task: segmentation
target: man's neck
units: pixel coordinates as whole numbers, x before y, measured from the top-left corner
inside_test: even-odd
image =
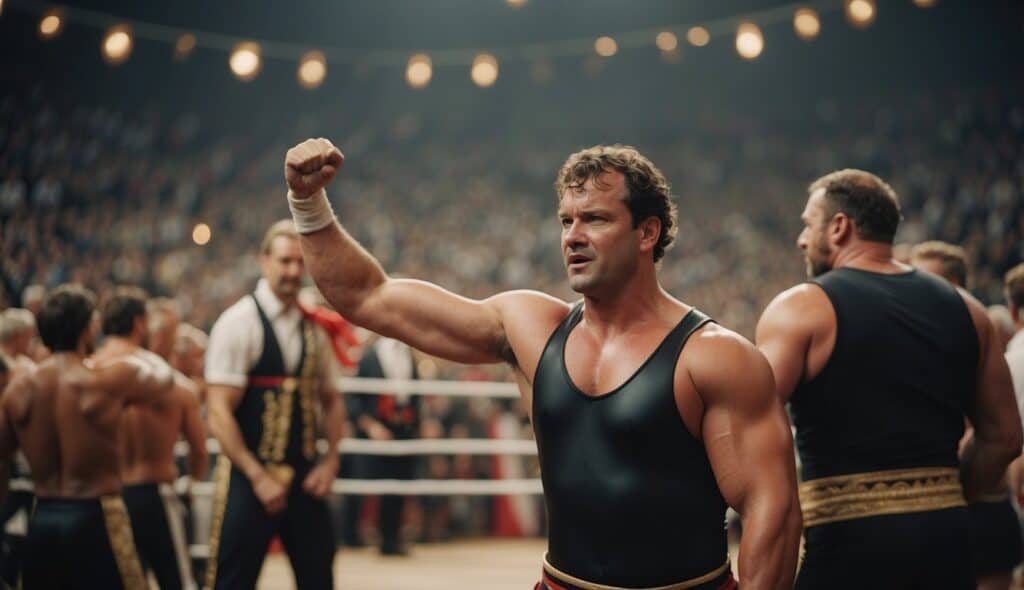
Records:
[[[589,328],[604,336],[610,336],[626,332],[638,325],[647,324],[662,317],[666,304],[671,304],[672,299],[661,287],[654,274],[647,276],[640,276],[628,281],[625,287],[606,294],[585,295],[584,317]]]
[[[912,268],[894,260],[892,246],[886,243],[862,241],[858,240],[850,244],[836,254],[832,267],[836,268],[847,267],[887,274],[898,274],[907,272]]]
[[[140,348],[140,344],[135,338],[128,336],[115,336],[108,336],[104,342],[104,348],[108,349],[112,349],[120,351],[133,351]]]

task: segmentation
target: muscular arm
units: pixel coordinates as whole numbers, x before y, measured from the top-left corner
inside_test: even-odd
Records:
[[[757,346],[769,363],[773,374],[776,393],[783,404],[788,402],[795,389],[806,379],[810,370],[809,359],[816,330],[815,323],[822,321],[824,312],[830,312],[831,308],[824,293],[818,288],[810,285],[799,285],[778,295],[763,312],[756,329],[756,340]]]
[[[968,295],[963,294],[979,337],[980,352],[977,390],[968,409],[968,416],[975,432],[963,446],[961,457],[961,478],[966,500],[972,501],[999,482],[1011,461],[1021,453],[1022,441],[1022,429],[1008,367],[1000,345],[997,332],[992,325],[982,305]]]
[[[182,377],[178,392],[183,407],[182,426],[182,433],[189,446],[188,463],[189,475],[196,480],[201,480],[205,478],[207,470],[208,458],[206,447],[206,434],[200,414],[200,409],[198,395],[198,388],[188,379]]]
[[[693,353],[687,363],[693,383],[705,405],[702,434],[716,479],[725,499],[741,516],[744,531],[739,552],[740,587],[746,589],[790,589],[795,577],[802,523],[797,490],[793,448],[789,423],[775,390],[771,369],[762,355],[746,340],[721,328],[713,327],[698,335],[698,345],[689,347]]]
[[[6,404],[6,396],[17,387],[24,387],[23,383],[13,382],[0,400],[0,506],[4,502],[9,491],[9,482],[14,454],[18,446],[15,432],[9,420],[9,413]]]
[[[517,323],[523,320],[519,303],[525,300],[534,307],[530,313],[543,316],[545,309],[561,308],[563,318],[566,308],[565,304],[537,293],[517,292],[505,293],[482,301],[470,300],[423,281],[389,278],[377,261],[336,222],[322,229],[301,235],[301,245],[306,266],[325,298],[348,320],[382,335],[399,339],[426,353],[462,363],[515,362],[505,319],[513,316]],[[305,141],[287,152],[285,174],[292,195],[300,200],[319,199],[320,191],[329,183],[343,162],[342,153],[325,139]]]
[[[221,451],[251,482],[266,474],[260,462],[246,446],[239,426],[233,414],[234,410],[241,401],[242,389],[224,385],[207,385],[207,418],[210,431],[220,444]]]

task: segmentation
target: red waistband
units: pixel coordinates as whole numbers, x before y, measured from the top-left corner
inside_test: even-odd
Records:
[[[282,385],[286,379],[293,378],[288,376],[252,376],[248,378],[248,383],[250,386],[263,387],[278,387]]]

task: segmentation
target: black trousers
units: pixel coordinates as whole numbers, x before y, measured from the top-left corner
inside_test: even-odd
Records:
[[[218,460],[210,546],[211,554],[207,567],[205,588],[211,590],[243,590],[254,589],[269,545],[275,534],[279,535],[292,566],[298,590],[333,590],[332,566],[335,548],[329,511],[325,501],[311,497],[302,490],[304,471],[297,471],[287,498],[287,509],[271,517],[254,494],[248,478],[229,463],[225,456]]]
[[[124,501],[128,510],[137,551],[144,571],[152,571],[161,590],[195,589],[185,534],[183,508],[169,485],[152,483],[124,487],[123,492]]]
[[[96,499],[69,499],[39,498],[33,515],[30,520],[26,542],[23,575],[23,589],[28,590],[45,590],[95,588],[119,590],[143,590],[147,588],[136,554],[127,512],[120,497],[110,496]]]
[[[415,477],[416,456],[356,456],[345,459],[351,464],[352,476],[356,478],[377,479],[392,479],[409,480]],[[399,533],[405,496],[381,495],[379,503],[379,525],[381,537],[381,548],[384,552],[398,549],[400,544]],[[347,541],[358,541],[358,520],[362,505],[362,496],[345,496],[345,536]]]
[[[795,585],[796,590],[837,590],[870,588],[876,590],[974,590],[976,586],[971,556],[968,509],[962,507],[925,512],[875,516],[814,526],[805,530],[805,557]]]
[[[975,575],[982,576],[998,573],[1011,572],[1022,561],[1022,548],[1021,529],[1017,514],[1009,498],[998,502],[983,501],[972,504],[968,507],[971,523],[971,538]]]
[[[22,564],[24,557],[24,547],[26,538],[24,534],[11,534],[6,532],[7,525],[13,518],[23,518],[27,520],[32,511],[35,497],[32,492],[21,490],[14,490],[9,493],[0,509],[0,530],[2,530],[2,541],[0,541],[0,581],[12,588],[16,587],[22,570]]]

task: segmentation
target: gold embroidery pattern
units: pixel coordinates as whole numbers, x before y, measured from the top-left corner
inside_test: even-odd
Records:
[[[313,327],[307,322],[304,327],[305,349],[305,357],[301,374],[300,393],[300,403],[302,415],[302,433],[303,455],[307,460],[312,460],[316,457],[315,434],[315,414],[313,402],[313,396],[318,385],[317,376],[319,369],[319,353]]]
[[[284,461],[285,453],[287,448],[294,405],[294,395],[298,385],[296,378],[290,377],[284,380],[278,399],[277,421],[271,455],[271,461],[279,463]]]
[[[125,504],[120,496],[102,496],[100,501],[104,516],[107,533],[113,553],[125,590],[146,590],[147,586],[136,551],[129,518]]]
[[[211,534],[209,545],[210,552],[207,562],[204,590],[213,590],[216,581],[219,546],[226,508],[231,472],[231,464],[225,455],[219,455],[215,475],[216,486],[212,511]]]
[[[260,459],[266,461],[271,459],[271,446],[273,442],[273,434],[275,430],[276,420],[278,412],[277,399],[273,390],[265,390],[263,394],[264,402],[264,410],[262,416],[262,431],[258,453]]]
[[[724,564],[712,571],[699,577],[668,585],[654,587],[629,589],[622,587],[605,585],[587,581],[562,572],[550,564],[546,553],[543,559],[543,570],[557,581],[574,585],[584,590],[686,590],[709,582],[724,574],[730,567],[730,562],[727,556]]]
[[[959,477],[959,471],[955,468],[933,467],[860,473],[822,478],[801,483],[799,491],[805,529],[818,525],[879,515],[929,511],[966,506]]]

